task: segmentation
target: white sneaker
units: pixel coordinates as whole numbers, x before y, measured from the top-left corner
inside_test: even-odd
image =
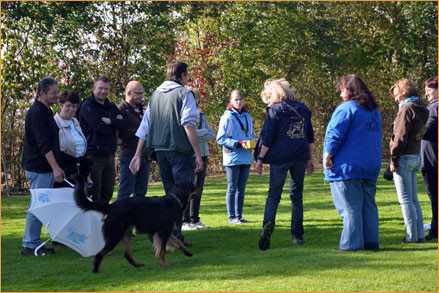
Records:
[[[209,226],[204,225],[202,222],[198,222],[196,223],[191,225],[193,225],[197,228],[195,229],[208,229],[211,227]]]
[[[242,223],[238,218],[234,218],[230,220],[229,219],[229,224],[242,224]]]
[[[186,222],[182,224],[182,231],[192,231],[197,229],[197,228],[194,224],[188,223],[186,223]]]

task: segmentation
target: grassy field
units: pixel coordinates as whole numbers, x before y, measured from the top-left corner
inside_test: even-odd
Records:
[[[20,255],[21,239],[24,232],[25,215],[29,201],[28,197],[16,197],[2,198],[1,215],[1,291],[103,291],[110,292],[131,291],[228,292],[246,291],[257,292],[365,292],[438,292],[438,242],[404,245],[398,243],[405,235],[403,219],[393,183],[380,178],[378,182],[377,202],[380,218],[380,252],[370,251],[335,253],[330,250],[337,247],[342,227],[342,223],[333,205],[328,183],[324,183],[321,171],[311,176],[306,176],[304,196],[304,223],[306,244],[302,246],[293,246],[290,233],[290,200],[285,188],[277,216],[276,229],[272,237],[271,246],[267,251],[260,251],[258,247],[268,183],[268,175],[251,175],[248,182],[244,207],[244,216],[251,223],[232,226],[228,224],[225,202],[226,176],[217,176],[207,178],[201,206],[201,217],[204,224],[211,226],[210,230],[183,232],[187,239],[193,241],[194,256],[190,258],[176,252],[167,254],[168,268],[160,267],[146,235],[137,235],[133,242],[133,256],[146,266],[134,269],[123,257],[123,245],[119,245],[113,252],[104,259],[99,276],[91,273],[92,257],[84,258],[69,248],[56,249],[56,254],[42,257],[24,257]],[[431,218],[430,204],[421,176],[418,180],[420,200],[425,222],[429,222]],[[148,195],[160,195],[164,193],[160,182],[149,185]],[[48,238],[43,229],[42,238]]]

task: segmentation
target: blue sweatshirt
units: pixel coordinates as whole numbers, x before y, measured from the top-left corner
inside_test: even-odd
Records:
[[[370,111],[360,108],[356,102],[352,101],[348,101],[343,103],[335,110],[327,127],[326,131],[323,151],[333,155],[334,170],[330,170],[324,169],[326,181],[336,181],[354,179],[364,179],[377,180],[381,168],[382,152],[382,126],[380,114],[378,110]]]
[[[248,165],[252,164],[252,150],[246,150],[238,146],[238,141],[253,140],[255,139],[252,118],[247,110],[240,114],[234,109],[226,110],[220,120],[217,136],[216,140],[218,144],[223,146],[223,166]],[[241,124],[239,123],[237,119],[241,120]],[[240,127],[243,126],[245,130]]]

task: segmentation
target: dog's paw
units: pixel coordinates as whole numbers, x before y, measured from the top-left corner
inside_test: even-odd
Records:
[[[137,267],[141,267],[145,266],[145,265],[141,263],[137,263],[137,264],[133,266]]]
[[[188,250],[184,252],[185,255],[189,257],[193,256],[193,253],[190,251]]]
[[[170,267],[171,265],[167,263],[162,263],[161,266],[166,267]]]

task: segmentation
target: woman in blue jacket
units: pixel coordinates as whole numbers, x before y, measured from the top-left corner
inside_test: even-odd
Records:
[[[335,110],[327,127],[325,136],[323,161],[325,176],[325,180],[329,181],[334,204],[343,222],[343,229],[339,245],[334,251],[357,250],[362,250],[366,249],[377,250],[379,246],[378,210],[375,202],[376,182],[381,168],[382,150],[382,127],[380,114],[377,109],[378,105],[364,82],[357,75],[349,75],[341,78],[337,84],[337,90],[341,92],[342,103]]]
[[[290,175],[290,198],[292,203],[291,216],[291,228],[293,244],[303,244],[307,241],[303,237],[304,232],[303,225],[303,202],[302,198],[305,169],[311,175],[314,170],[314,165],[312,160],[314,143],[314,134],[311,119],[311,112],[306,105],[300,102],[285,79],[267,80],[264,85],[264,89],[261,95],[264,102],[268,104],[266,119],[260,136],[261,148],[256,150],[257,160],[255,167],[256,171],[261,175],[263,162],[270,164],[270,181],[268,195],[266,202],[263,224],[263,230],[259,242],[259,249],[264,250],[269,249],[271,233],[274,231],[276,213],[280,200],[287,173]]]
[[[252,152],[247,142],[254,139],[254,132],[252,119],[244,103],[244,96],[242,92],[238,90],[233,90],[230,97],[230,103],[221,118],[216,139],[218,144],[223,146],[223,164],[226,170],[228,184],[226,198],[227,210],[230,224],[239,224],[249,222],[242,217],[245,189],[252,162]]]

